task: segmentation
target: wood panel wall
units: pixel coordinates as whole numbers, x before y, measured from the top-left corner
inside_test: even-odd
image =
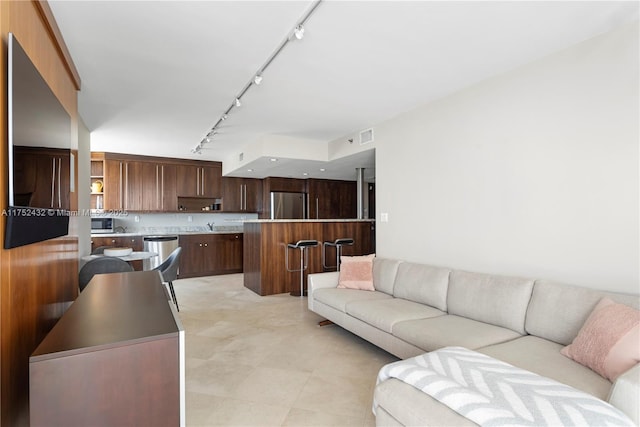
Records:
[[[28,385],[28,357],[77,296],[78,248],[78,237],[71,235],[64,237],[9,250],[0,249],[0,422],[2,426],[29,426]],[[11,1],[1,0],[0,5],[0,35],[2,40],[0,59],[0,67],[3,82],[0,86],[0,193],[0,208],[3,212],[7,206],[7,99],[6,86],[8,32],[14,33],[29,56],[72,118],[72,147],[77,147],[77,92],[80,86],[80,81],[47,3],[33,0],[25,1]],[[3,240],[6,218],[3,214],[0,218],[0,231]],[[77,193],[72,193],[72,206],[77,206]]]

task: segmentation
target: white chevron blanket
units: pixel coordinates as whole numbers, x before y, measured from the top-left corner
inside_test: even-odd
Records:
[[[390,378],[396,378],[426,393],[463,416],[482,426],[634,426],[633,422],[617,408],[595,397],[559,382],[513,366],[480,353],[460,347],[448,347],[433,352],[387,365],[382,368],[378,376],[378,383]],[[377,405],[374,401],[374,413]]]

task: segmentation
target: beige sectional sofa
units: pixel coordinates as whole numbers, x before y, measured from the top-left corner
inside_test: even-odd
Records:
[[[637,425],[640,421],[640,364],[618,378],[614,384],[593,371],[560,354],[560,349],[570,344],[599,300],[604,296],[636,308],[640,308],[640,297],[609,293],[546,281],[467,272],[375,257],[373,267],[374,291],[337,288],[339,272],[309,274],[309,309],[391,353],[403,359],[448,346],[459,346],[478,351],[516,366],[559,381],[607,401],[627,414]],[[418,390],[392,377],[375,387],[377,425],[476,425]]]

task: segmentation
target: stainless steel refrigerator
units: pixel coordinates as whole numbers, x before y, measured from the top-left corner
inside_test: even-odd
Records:
[[[271,192],[271,219],[306,219],[306,193],[275,192]]]

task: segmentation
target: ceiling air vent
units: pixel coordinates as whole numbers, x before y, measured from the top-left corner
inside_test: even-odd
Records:
[[[244,154],[243,152],[239,154],[239,160],[240,162],[243,161]]]
[[[373,130],[372,128],[370,129],[364,130],[360,132],[360,145],[368,144],[369,143],[373,142],[374,138],[373,134]]]

